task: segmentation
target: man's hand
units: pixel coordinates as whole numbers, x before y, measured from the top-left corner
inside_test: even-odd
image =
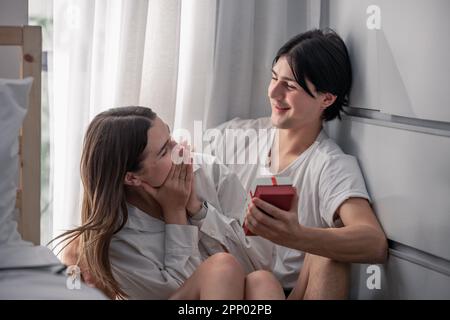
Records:
[[[297,240],[297,235],[301,233],[302,226],[298,223],[298,195],[295,195],[292,204],[291,209],[288,211],[282,210],[258,198],[253,198],[251,203],[248,208],[246,217],[247,225],[250,231],[277,244],[288,247],[294,247]]]

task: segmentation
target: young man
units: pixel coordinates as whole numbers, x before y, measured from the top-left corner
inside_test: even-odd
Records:
[[[341,116],[342,106],[346,106],[352,80],[351,66],[346,46],[340,37],[332,31],[312,30],[291,39],[279,50],[273,62],[272,77],[268,90],[272,113],[270,119],[244,120],[235,119],[220,126],[223,134],[212,146],[216,154],[226,156],[223,160],[238,176],[248,192],[255,178],[264,170],[275,176],[291,176],[299,197],[290,211],[284,211],[256,198],[248,208],[245,220],[250,231],[277,244],[277,261],[273,273],[286,291],[291,291],[289,299],[334,299],[347,298],[349,289],[349,263],[383,263],[387,256],[387,239],[369,204],[370,199],[358,163],[354,157],[344,154],[322,129],[322,123]],[[234,143],[225,132],[229,129],[259,130],[275,128],[275,133],[267,140],[251,141],[242,148],[230,148]],[[273,275],[260,270],[247,279],[247,298],[267,298],[266,293],[258,290],[258,283],[274,282],[274,290],[279,290]],[[268,152],[259,160],[260,164],[229,164],[226,159],[235,159],[230,153],[251,153],[265,148]],[[280,297],[285,297],[280,289]],[[270,298],[274,298],[272,291]]]

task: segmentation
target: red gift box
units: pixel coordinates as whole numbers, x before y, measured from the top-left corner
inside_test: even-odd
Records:
[[[250,197],[248,200],[249,204],[252,198],[256,197],[277,207],[281,209],[286,211],[290,210],[294,196],[296,193],[296,188],[292,186],[291,178],[287,177],[263,177],[257,178],[250,192]],[[255,236],[247,227],[244,220],[243,227],[244,231],[247,236]]]

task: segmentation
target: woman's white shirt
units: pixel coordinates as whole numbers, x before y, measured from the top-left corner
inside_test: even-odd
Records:
[[[246,193],[237,176],[211,156],[194,154],[194,180],[197,194],[202,201],[206,201],[208,209],[189,219],[189,224],[185,225],[168,224],[145,213],[135,207],[128,205],[128,219],[124,227],[113,237],[110,247],[110,260],[114,276],[123,290],[133,299],[166,299],[191,276],[199,265],[212,254],[220,252],[228,252],[236,257],[247,273],[261,269],[272,269],[275,262],[274,245],[268,241],[259,237],[245,237],[242,227],[242,218],[245,211]]]

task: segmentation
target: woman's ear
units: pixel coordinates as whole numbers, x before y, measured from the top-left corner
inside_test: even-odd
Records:
[[[322,96],[322,106],[323,110],[324,110],[330,106],[336,101],[337,97],[337,96],[330,93],[323,93]]]
[[[135,174],[131,172],[127,172],[124,179],[124,183],[125,185],[134,186],[140,186],[141,184],[141,179]]]

